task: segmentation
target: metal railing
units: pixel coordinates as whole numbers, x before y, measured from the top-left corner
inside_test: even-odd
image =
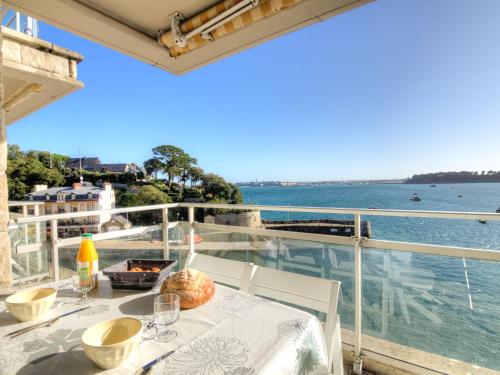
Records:
[[[361,360],[362,348],[362,255],[365,249],[377,249],[383,251],[397,251],[487,261],[500,262],[500,250],[492,250],[409,242],[394,241],[366,238],[361,236],[361,220],[363,215],[370,216],[403,217],[466,220],[483,220],[500,221],[500,213],[476,212],[426,211],[341,208],[309,207],[213,204],[191,203],[174,203],[137,207],[121,208],[99,211],[100,214],[110,214],[140,212],[156,210],[162,210],[163,223],[156,226],[129,229],[95,235],[95,240],[117,238],[132,234],[138,234],[145,230],[155,227],[163,230],[163,256],[169,258],[168,230],[179,223],[168,223],[168,215],[169,209],[178,208],[187,208],[189,228],[188,247],[190,252],[196,252],[195,237],[195,229],[203,228],[220,231],[316,242],[331,244],[352,246],[354,250],[354,343],[355,372],[360,372],[362,365]],[[354,222],[354,233],[352,237],[274,230],[226,225],[202,223],[195,222],[195,209],[243,210],[273,211],[345,215],[352,215]],[[58,239],[57,220],[97,215],[95,211],[69,213],[17,218],[15,222],[19,224],[35,223],[42,221],[51,221],[52,269],[54,279],[58,281],[59,275],[58,247],[65,245],[78,243],[78,238]]]

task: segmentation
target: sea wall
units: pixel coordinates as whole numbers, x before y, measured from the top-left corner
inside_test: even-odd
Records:
[[[219,214],[214,215],[216,216],[209,215],[205,216],[204,221],[206,223],[213,224],[226,225],[247,227],[258,228],[262,227],[260,211],[250,211],[248,212],[237,213]]]

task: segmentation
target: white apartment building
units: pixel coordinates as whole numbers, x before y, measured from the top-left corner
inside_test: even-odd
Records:
[[[105,183],[103,187],[94,186],[88,182],[75,183],[70,187],[57,187],[49,188],[45,185],[35,185],[34,191],[26,195],[25,200],[44,203],[40,210],[40,214],[49,214],[88,211],[107,210],[115,207],[115,196],[111,184]],[[103,225],[111,219],[111,214],[100,214],[95,216],[59,220],[58,224],[59,234],[62,237],[76,236],[81,233],[100,233]]]

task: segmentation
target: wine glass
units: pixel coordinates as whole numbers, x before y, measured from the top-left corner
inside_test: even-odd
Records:
[[[94,278],[90,277],[84,280],[79,277],[81,276],[77,274],[72,276],[73,286],[73,290],[78,293],[82,295],[78,303],[80,305],[90,305],[91,301],[87,294],[90,290],[92,290],[94,286]]]
[[[165,343],[174,340],[177,336],[177,332],[173,330],[162,329],[162,326],[167,326],[173,324],[178,320],[180,311],[180,300],[178,295],[174,294],[163,294],[154,298],[154,314],[155,324],[157,329],[156,333],[155,340],[161,343]]]

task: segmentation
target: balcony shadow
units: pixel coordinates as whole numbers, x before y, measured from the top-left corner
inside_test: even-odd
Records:
[[[148,315],[153,314],[154,310],[153,302],[154,296],[150,294],[144,295],[129,301],[123,303],[119,305],[120,312],[126,315],[139,316]]]
[[[19,323],[16,318],[12,315],[6,310],[1,312],[0,313],[0,327],[5,327],[17,324]]]
[[[53,353],[34,359],[26,364],[15,373],[18,375],[35,375],[42,374],[63,375],[74,373],[77,369],[77,374],[86,375],[96,374],[104,371],[97,368],[85,354],[83,350],[78,345],[65,352]]]

